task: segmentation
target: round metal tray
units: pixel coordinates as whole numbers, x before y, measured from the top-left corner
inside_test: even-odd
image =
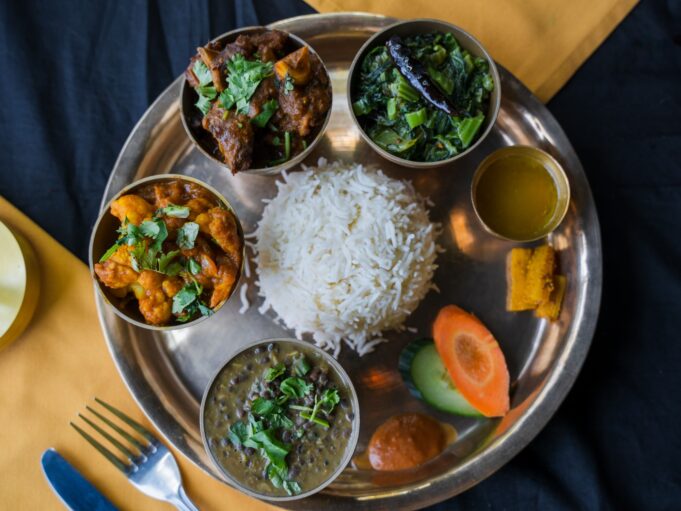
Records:
[[[418,191],[432,200],[431,218],[444,226],[440,243],[447,251],[439,256],[435,281],[441,293],[431,292],[406,324],[416,328],[419,334],[389,334],[390,341],[362,358],[345,348],[339,359],[358,389],[362,418],[358,451],[364,449],[374,429],[391,415],[407,411],[421,411],[453,424],[460,436],[441,456],[416,469],[389,474],[349,468],[321,494],[285,505],[293,509],[416,509],[456,495],[493,473],[529,443],[554,413],[573,383],[587,353],[598,316],[602,276],[601,247],[598,221],[589,186],[579,161],[560,126],[545,107],[508,72],[501,68],[502,102],[497,122],[491,134],[475,151],[448,167],[430,170],[402,169],[376,155],[361,139],[350,118],[345,97],[347,71],[357,49],[373,33],[396,20],[367,14],[335,14],[298,17],[274,23],[273,27],[296,33],[313,46],[325,61],[333,81],[334,100],[332,116],[324,139],[306,163],[314,163],[319,156],[377,165],[393,177],[411,180]],[[199,401],[212,373],[239,347],[258,338],[291,336],[268,316],[257,313],[261,302],[252,276],[246,280],[251,308],[241,316],[238,296],[227,304],[210,320],[189,328],[171,332],[157,332],[133,327],[119,318],[97,297],[100,318],[108,346],[123,379],[140,406],[166,439],[203,470],[219,478],[202,446],[199,429]],[[550,153],[565,167],[573,191],[568,215],[550,240],[559,253],[559,266],[569,281],[561,318],[552,324],[535,318],[531,313],[506,313],[505,255],[514,245],[488,235],[474,217],[470,200],[470,180],[476,165],[495,148],[515,144],[533,145]],[[439,307],[453,302],[479,316],[499,340],[511,373],[511,411],[501,420],[459,418],[438,413],[410,396],[397,371],[398,352],[412,339],[430,334],[430,326]],[[263,209],[262,199],[274,196],[276,176],[232,175],[210,161],[191,145],[180,122],[178,97],[182,78],[178,78],[151,106],[130,135],[112,171],[102,204],[131,181],[153,174],[169,172],[190,175],[209,183],[225,195],[240,215],[245,232],[253,231]]]

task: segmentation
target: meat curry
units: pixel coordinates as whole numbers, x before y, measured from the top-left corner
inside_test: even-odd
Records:
[[[304,151],[321,129],[331,104],[331,91],[329,78],[320,59],[305,46],[299,47],[286,33],[275,30],[265,30],[259,33],[240,35],[231,43],[214,42],[199,48],[197,53],[191,60],[185,74],[188,83],[196,93],[198,100],[187,121],[190,129],[199,144],[216,158],[227,164],[233,173],[251,168],[263,168],[277,165]]]
[[[100,282],[111,290],[111,294],[123,301],[137,299],[140,313],[148,324],[157,326],[189,321],[201,315],[209,315],[231,295],[242,265],[243,245],[236,219],[210,191],[195,183],[180,179],[145,185],[134,193],[121,196],[111,204],[110,213],[121,222],[118,239],[95,265],[95,272]]]

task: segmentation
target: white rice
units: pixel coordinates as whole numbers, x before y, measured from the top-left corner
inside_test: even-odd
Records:
[[[389,178],[380,171],[370,171],[358,165],[320,160],[317,168],[306,168],[301,172],[283,175],[283,181],[277,182],[278,194],[267,203],[256,230],[255,257],[260,297],[265,298],[260,311],[272,310],[299,338],[309,332],[317,345],[338,355],[343,341],[361,355],[372,351],[375,345],[385,341],[380,332],[391,330],[404,330],[403,323],[430,290],[438,248],[436,244],[437,226],[430,222],[424,199],[417,195],[410,183]]]
[[[240,295],[241,307],[239,310],[239,314],[245,314],[248,310],[250,306],[247,296],[248,284],[244,283],[240,289]]]

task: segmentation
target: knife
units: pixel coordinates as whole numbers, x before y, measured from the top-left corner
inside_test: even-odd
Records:
[[[119,510],[53,448],[49,448],[42,454],[41,461],[42,469],[50,485],[65,506],[72,511],[117,511]]]

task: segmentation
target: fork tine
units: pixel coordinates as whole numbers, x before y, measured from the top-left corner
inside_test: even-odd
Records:
[[[99,403],[134,429],[143,436],[150,442],[155,442],[157,441],[151,432],[141,425],[129,417],[119,410],[96,397],[95,396],[95,401]]]
[[[72,422],[68,423],[89,443],[96,449],[115,466],[122,472],[127,475],[128,470],[128,466],[121,461],[110,451],[82,429]]]
[[[110,434],[102,428],[88,418],[79,413],[78,416],[82,419],[105,438],[112,444],[131,462],[135,459],[136,455],[120,442]]]
[[[122,436],[129,442],[135,446],[140,452],[143,452],[146,446],[137,439],[124,430],[114,423],[109,419],[98,412],[86,404],[86,409],[88,410],[114,430]]]

